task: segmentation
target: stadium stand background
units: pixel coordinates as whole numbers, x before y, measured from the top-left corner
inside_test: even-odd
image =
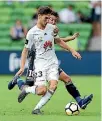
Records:
[[[22,49],[24,45],[24,41],[16,42],[12,42],[9,35],[10,28],[14,25],[16,19],[20,19],[26,27],[28,27],[28,23],[31,19],[31,17],[36,11],[36,7],[39,5],[52,5],[53,9],[57,11],[58,12],[63,8],[64,8],[68,6],[68,4],[73,4],[75,7],[75,12],[79,11],[80,10],[84,15],[89,16],[90,14],[90,9],[88,5],[89,3],[88,1],[80,2],[82,1],[76,2],[63,1],[45,1],[47,2],[41,1],[33,1],[19,2],[15,1],[11,3],[8,4],[7,1],[3,1],[5,2],[0,2],[0,37],[0,50],[22,50]],[[80,50],[86,50],[89,42],[89,40],[91,36],[92,29],[92,25],[89,23],[84,23],[80,24],[76,23],[70,24],[65,24],[59,23],[58,26],[60,30],[59,35],[62,37],[68,36],[71,33],[79,32],[80,34],[76,43],[72,43],[73,46],[79,46],[75,49]],[[61,50],[60,49],[57,45],[56,48],[57,50]]]

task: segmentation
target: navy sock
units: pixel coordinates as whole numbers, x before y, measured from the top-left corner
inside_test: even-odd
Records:
[[[25,85],[24,81],[23,80],[19,78],[17,81],[17,84],[20,90],[21,90],[21,87]]]
[[[75,85],[71,82],[70,83],[66,83],[66,88],[70,95],[78,102],[81,100],[79,91],[77,89]]]

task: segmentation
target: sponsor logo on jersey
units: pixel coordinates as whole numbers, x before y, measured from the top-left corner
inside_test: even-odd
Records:
[[[43,49],[44,47],[45,51],[51,50],[52,48],[52,42],[50,41],[46,41],[44,44]]]

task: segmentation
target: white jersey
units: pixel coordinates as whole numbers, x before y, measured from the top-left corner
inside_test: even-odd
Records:
[[[58,64],[58,60],[55,53],[54,42],[54,34],[53,32],[55,28],[55,26],[51,24],[47,24],[45,29],[43,30],[40,29],[36,26],[35,26],[29,30],[29,32],[27,34],[26,39],[27,41],[25,45],[26,48],[31,49],[32,47],[32,45],[35,50],[35,62],[39,61],[39,60],[43,62],[43,65],[48,64],[46,65],[50,64],[49,65],[52,63],[54,63]]]

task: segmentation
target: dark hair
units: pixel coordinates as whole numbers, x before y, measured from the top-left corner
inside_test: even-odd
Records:
[[[37,14],[38,14],[45,15],[43,14],[48,15],[46,14],[51,14],[52,10],[47,6],[43,6],[42,8],[41,6],[38,10]]]
[[[51,15],[52,15],[58,18],[59,18],[59,16],[57,12],[53,11],[52,10]]]

